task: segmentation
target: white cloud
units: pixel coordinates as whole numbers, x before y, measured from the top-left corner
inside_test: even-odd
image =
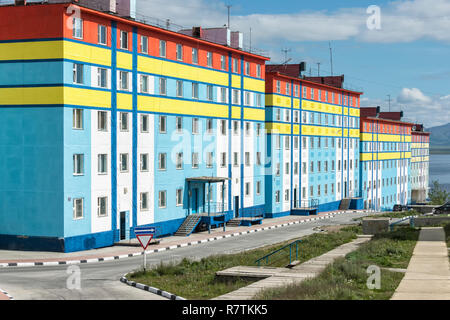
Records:
[[[431,127],[450,123],[450,95],[442,96],[436,96],[430,97],[425,95],[420,89],[414,88],[403,88],[396,99],[391,104],[391,111],[404,111],[404,120],[413,122],[422,123],[427,127]],[[361,99],[361,106],[365,107],[370,106],[382,106],[382,111],[388,111],[386,105],[386,101],[382,101],[378,99],[369,99],[365,100]]]
[[[344,8],[332,11],[303,11],[286,14],[267,14],[231,15],[231,28],[247,33],[252,26],[252,40],[257,46],[269,43],[276,43],[302,41],[346,40],[353,39],[364,42],[379,42],[383,43],[402,42],[409,42],[424,39],[430,39],[438,41],[450,42],[450,0],[405,0],[395,1],[381,7],[381,30],[371,30],[367,28],[366,22],[369,17],[365,7],[357,8]],[[200,0],[173,0],[169,1],[155,0],[138,0],[138,13],[162,19],[169,19],[175,23],[190,27],[194,25],[199,25],[207,27],[221,26],[227,23],[227,11],[224,2]]]

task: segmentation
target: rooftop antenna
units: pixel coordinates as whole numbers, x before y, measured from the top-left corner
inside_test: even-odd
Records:
[[[228,10],[228,28],[230,28],[230,10],[232,6],[233,5],[226,5],[226,6]]]
[[[317,63],[318,67],[318,77],[320,77],[320,64],[322,63],[319,62]]]
[[[252,44],[252,29],[250,26],[250,46],[249,51],[251,54]]]
[[[333,76],[333,57],[332,52],[331,41],[329,41],[330,58],[331,72],[331,76]]]
[[[282,52],[284,52],[285,57],[284,61],[286,62],[282,64],[286,64],[288,62],[287,53],[291,51],[290,47],[289,49],[287,48],[285,49],[281,49]]]
[[[387,95],[388,99],[387,102],[388,100],[389,110],[390,113],[391,109],[391,95],[389,94]]]

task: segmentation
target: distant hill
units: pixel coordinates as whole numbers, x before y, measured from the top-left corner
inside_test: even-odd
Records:
[[[448,123],[448,124],[440,126],[438,126],[426,129],[427,131],[431,132],[430,142],[430,146],[433,147],[450,147],[450,123]]]

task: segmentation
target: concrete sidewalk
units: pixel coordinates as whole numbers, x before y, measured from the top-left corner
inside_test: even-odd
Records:
[[[82,263],[87,263],[126,258],[142,254],[142,249],[137,245],[137,240],[133,239],[129,246],[119,245],[110,247],[79,252],[68,253],[48,252],[16,251],[12,250],[0,250],[0,267],[28,266],[57,264]],[[343,211],[323,213],[316,216],[288,216],[270,219],[264,219],[262,224],[249,227],[226,227],[225,233],[222,228],[213,229],[210,234],[206,231],[192,234],[188,237],[183,237],[173,236],[162,238],[160,244],[154,244],[149,246],[146,252],[148,253],[174,249],[181,247],[222,239],[228,237],[241,235],[264,230],[312,221],[331,218],[339,214],[350,213],[362,213],[359,211],[348,210],[350,211]]]
[[[420,233],[419,240],[416,245],[405,275],[391,299],[392,300],[450,300],[450,267],[447,246],[445,240],[445,233],[443,228],[422,228]]]

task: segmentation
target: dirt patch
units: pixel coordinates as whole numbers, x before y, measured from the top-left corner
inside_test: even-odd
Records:
[[[322,231],[328,233],[337,232],[346,227],[349,227],[345,225],[331,225],[329,226],[321,226],[320,229],[324,230]]]

